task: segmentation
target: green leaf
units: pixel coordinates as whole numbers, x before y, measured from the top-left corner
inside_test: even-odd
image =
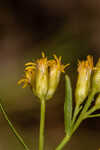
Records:
[[[72,90],[71,83],[70,79],[68,75],[66,75],[65,78],[65,99],[64,108],[64,112],[65,126],[65,131],[68,136],[70,133],[71,127],[72,113]]]
[[[29,150],[28,146],[24,143],[24,141],[18,132],[17,132],[12,123],[9,119],[6,112],[5,111],[3,107],[1,97],[0,100],[0,110],[2,113],[6,121],[7,121],[10,128],[16,137],[23,146],[25,150]]]

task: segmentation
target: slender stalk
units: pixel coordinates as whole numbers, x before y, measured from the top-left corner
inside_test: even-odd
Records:
[[[36,148],[36,138],[35,133],[35,129],[33,127],[33,150],[37,149]]]
[[[86,113],[86,117],[87,117],[98,109],[96,106],[94,106]]]
[[[12,131],[16,137],[23,146],[25,150],[29,150],[29,149],[25,143],[24,142],[22,138],[16,130],[9,119],[5,111],[4,110],[2,105],[0,103],[0,108],[2,112],[4,117],[8,123]]]
[[[86,119],[85,115],[88,109],[89,108],[92,101],[94,97],[95,93],[95,91],[92,91],[89,96],[83,109],[79,117],[74,126],[72,130],[72,135],[74,133],[79,126],[81,122],[85,119]]]
[[[39,144],[39,150],[44,150],[44,133],[45,119],[45,100],[43,98],[41,101],[41,113],[40,126],[40,131]]]
[[[72,121],[72,125],[73,125],[76,119],[79,107],[79,105],[76,105],[73,116]]]
[[[90,107],[91,103],[92,102],[96,92],[95,91],[94,89],[90,94],[83,109],[82,112],[83,113],[85,113],[88,109]]]
[[[89,115],[88,118],[100,117],[100,114],[95,114],[93,115]]]
[[[63,140],[62,141],[55,150],[62,150],[63,147],[67,144],[70,139],[71,136],[65,136]]]
[[[82,108],[82,106],[76,105],[73,116],[71,126],[73,126],[76,120],[78,115]]]

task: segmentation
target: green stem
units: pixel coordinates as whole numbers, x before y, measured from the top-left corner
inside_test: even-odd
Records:
[[[95,94],[95,91],[92,91],[89,96],[83,109],[79,117],[74,126],[72,130],[72,135],[74,133],[79,126],[81,122],[85,119],[86,119],[85,115],[87,111],[90,106]]]
[[[78,115],[82,108],[82,106],[76,105],[73,116],[71,126],[73,127],[74,124],[76,120]]]
[[[100,114],[95,114],[93,115],[89,115],[88,118],[100,117]]]
[[[64,138],[55,150],[62,150],[63,147],[67,144],[70,139],[71,136],[65,136]]]
[[[86,117],[87,117],[98,109],[96,106],[94,106],[86,113]]]
[[[41,101],[41,113],[40,126],[40,131],[39,144],[39,150],[43,150],[44,148],[44,133],[45,119],[45,100],[43,98]]]
[[[36,148],[36,140],[35,131],[33,127],[33,150],[37,149]]]
[[[91,105],[91,101],[92,102],[96,92],[95,91],[95,90],[91,92],[89,96],[83,109],[82,114],[86,112],[90,106]]]
[[[8,117],[1,104],[0,103],[0,108],[2,112],[4,117],[8,123],[12,131],[16,137],[23,146],[25,150],[29,150],[29,149],[25,143],[24,142],[22,138],[18,133],[14,127],[11,122],[8,118]]]

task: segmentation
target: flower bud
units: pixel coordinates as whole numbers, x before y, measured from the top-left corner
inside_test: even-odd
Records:
[[[61,72],[64,72],[64,70],[68,65],[69,64],[65,65],[62,65],[61,62],[61,57],[57,58],[56,54],[55,56],[54,54],[54,60],[49,61],[49,68],[50,66],[49,71],[49,81],[48,90],[46,98],[47,100],[51,98],[52,98],[52,97],[54,94],[59,83],[60,79]]]
[[[36,77],[36,91],[37,95],[40,99],[44,99],[46,96],[48,88],[48,67],[47,58],[44,57],[44,53],[43,55],[43,58],[42,58],[38,60],[37,61]]]
[[[79,105],[84,101],[88,94],[90,89],[90,84],[91,74],[93,67],[93,57],[91,56],[87,56],[87,60],[85,61],[80,62],[79,60],[78,69],[78,79],[76,84],[75,97],[76,105]]]
[[[100,92],[100,59],[99,59],[94,70],[93,78],[92,82],[92,86],[93,90],[97,91],[95,92]]]
[[[19,83],[17,84],[21,84],[23,81],[24,85],[23,88],[27,86],[28,85],[30,86],[35,96],[39,97],[41,99],[45,98],[45,97],[47,93],[48,87],[48,63],[47,59],[44,54],[43,52],[42,54],[42,58],[37,60],[35,63],[31,62],[26,63],[25,66],[26,66],[25,70],[25,74],[24,78],[23,78],[17,82]]]

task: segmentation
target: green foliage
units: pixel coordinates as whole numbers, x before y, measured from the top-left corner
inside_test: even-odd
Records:
[[[65,131],[67,135],[70,134],[71,127],[72,113],[72,90],[70,78],[69,78],[67,74],[65,77],[65,97],[64,110],[65,124]]]

